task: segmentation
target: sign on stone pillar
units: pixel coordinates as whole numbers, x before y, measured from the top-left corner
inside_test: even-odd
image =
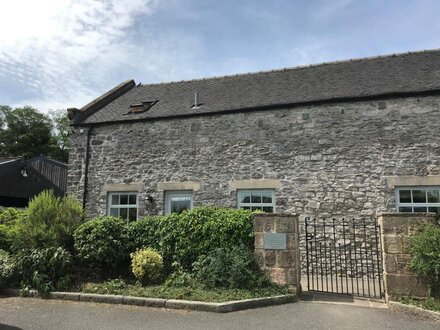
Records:
[[[256,214],[254,218],[255,252],[260,267],[267,275],[272,282],[281,285],[286,285],[294,291],[300,292],[300,267],[299,244],[299,217],[296,215],[272,214]]]

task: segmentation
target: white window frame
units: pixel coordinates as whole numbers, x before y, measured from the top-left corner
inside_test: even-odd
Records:
[[[125,208],[130,209],[135,208],[136,210],[136,220],[133,221],[137,221],[139,217],[138,214],[139,210],[138,206],[139,204],[138,200],[139,196],[138,197],[138,192],[134,192],[130,191],[131,192],[124,191],[120,191],[118,192],[109,192],[107,198],[107,215],[111,215],[110,209],[112,208],[116,208],[119,210],[122,208]],[[135,195],[136,197],[136,204],[117,204],[113,205],[112,202],[112,197],[116,195]],[[122,220],[126,220],[128,222],[130,221],[128,217],[129,212],[127,212],[127,218]],[[118,211],[118,215],[119,213],[120,211]],[[129,201],[129,196],[128,199]]]
[[[426,203],[414,203],[413,200],[413,196],[412,191],[415,190],[425,190],[427,191],[432,190],[439,191],[439,195],[440,193],[440,186],[403,186],[401,187],[396,187],[395,192],[396,207],[396,211],[399,212],[401,207],[411,207],[413,213],[415,207],[425,207],[427,212],[429,211],[428,207],[439,207],[440,209],[440,202],[438,203],[429,203],[426,195]],[[403,190],[410,190],[411,192],[411,203],[401,203],[400,200],[400,191]],[[411,212],[406,212],[409,213]]]
[[[189,197],[190,199],[190,207],[189,211],[193,209],[193,191],[191,190],[183,190],[179,191],[165,191],[165,214],[170,214],[171,212],[171,202],[173,197]]]
[[[275,190],[273,189],[241,189],[237,190],[237,207],[238,209],[242,209],[244,207],[251,207],[249,208],[256,207],[272,207],[273,209],[273,213],[276,213],[276,207]],[[255,192],[266,193],[271,193],[272,201],[272,203],[242,203],[242,197],[244,194],[248,194],[257,193]]]

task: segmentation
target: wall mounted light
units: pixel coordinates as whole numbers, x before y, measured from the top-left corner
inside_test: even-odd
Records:
[[[28,177],[28,174],[26,169],[24,168],[22,168],[20,172],[21,176],[21,177],[25,178]]]

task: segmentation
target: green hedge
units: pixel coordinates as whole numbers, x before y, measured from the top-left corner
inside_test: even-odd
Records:
[[[239,245],[253,250],[253,232],[252,211],[212,207],[210,208],[199,208],[179,214],[173,214],[166,216],[147,217],[139,221],[130,223],[128,227],[128,235],[132,251],[146,247],[150,247],[160,252],[164,259],[164,267],[165,273],[170,273],[172,263],[176,262],[185,270],[191,270],[194,262],[202,255],[206,255],[219,248],[229,249]]]
[[[125,262],[129,260],[129,243],[127,235],[127,226],[126,222],[119,218],[107,216],[97,218],[89,221],[79,226],[74,233],[74,247],[78,257],[83,264],[104,269],[108,268],[115,269]]]
[[[411,262],[412,269],[419,275],[427,279],[430,286],[431,295],[440,297],[440,226],[438,225],[430,224],[425,227],[422,232],[412,237],[410,249],[412,257]]]

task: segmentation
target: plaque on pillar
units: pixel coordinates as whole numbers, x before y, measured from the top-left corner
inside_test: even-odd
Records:
[[[287,248],[286,237],[286,233],[264,233],[264,238],[263,236],[264,244],[264,249],[269,250],[284,250]]]

